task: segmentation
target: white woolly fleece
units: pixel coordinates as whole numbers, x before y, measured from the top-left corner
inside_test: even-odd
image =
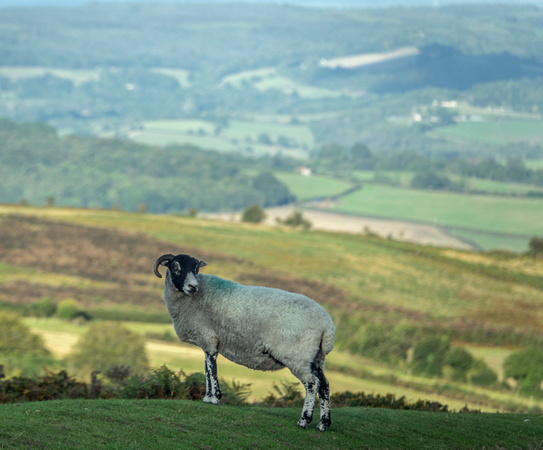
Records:
[[[282,290],[257,286],[246,286],[211,275],[199,274],[197,278],[199,282],[199,290],[195,295],[189,296],[175,290],[169,276],[166,276],[165,291],[165,299],[179,340],[200,346],[205,352],[212,353],[217,351],[231,361],[256,370],[277,370],[287,366],[295,376],[304,378],[310,366],[319,352],[322,358],[332,350],[334,343],[334,326],[331,318],[325,310],[313,300],[300,294],[290,293]]]

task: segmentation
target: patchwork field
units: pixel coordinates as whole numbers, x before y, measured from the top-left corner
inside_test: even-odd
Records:
[[[535,144],[543,142],[543,125],[541,120],[509,120],[499,121],[486,121],[464,122],[457,123],[453,126],[440,128],[431,132],[432,136],[443,138],[455,142],[479,142],[499,146],[512,142],[527,141]]]
[[[471,195],[439,191],[427,191],[373,184],[366,184],[362,189],[342,198],[328,209],[335,212],[365,215],[372,217],[421,222],[447,228],[459,236],[465,232],[474,242],[478,242],[482,234],[481,248],[502,248],[517,251],[526,251],[530,237],[542,234],[543,212],[543,200],[539,198],[519,198],[478,195]]]
[[[250,86],[260,91],[277,90],[287,94],[292,94],[294,93],[303,98],[312,99],[340,97],[345,94],[342,92],[298,83],[286,77],[279,74],[276,68],[271,67],[245,71],[229,75],[222,79],[221,85],[230,85],[239,89]]]
[[[170,121],[144,121],[140,128],[121,131],[132,140],[151,145],[190,144],[203,148],[227,152],[237,152],[250,156],[274,155],[279,152],[300,159],[306,159],[308,152],[314,145],[313,135],[307,126],[275,122],[255,122],[239,120],[231,120],[225,125],[219,125],[209,121],[201,120],[174,120]]]

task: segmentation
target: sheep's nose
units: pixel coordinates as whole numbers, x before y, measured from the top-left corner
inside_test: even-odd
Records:
[[[188,292],[192,294],[197,292],[198,290],[198,285],[190,284],[188,286]]]

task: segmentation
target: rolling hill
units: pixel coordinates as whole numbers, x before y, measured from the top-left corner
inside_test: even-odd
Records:
[[[439,388],[442,403],[462,402],[488,409],[521,410],[537,405],[521,398],[511,398],[508,390],[475,387],[467,384],[413,376],[407,369],[397,349],[388,351],[390,367],[405,367],[391,371],[365,343],[371,332],[375,343],[398,342],[416,346],[417,339],[439,337],[466,348],[488,349],[477,355],[498,369],[506,354],[502,352],[497,364],[492,348],[522,348],[542,341],[539,317],[543,303],[542,260],[519,255],[483,254],[396,242],[370,236],[295,230],[218,222],[184,217],[54,208],[31,208],[2,206],[0,210],[1,241],[0,246],[0,307],[30,315],[34,305],[46,298],[57,300],[76,299],[79,309],[95,320],[117,320],[162,323],[169,323],[161,297],[161,285],[150,269],[157,255],[169,252],[192,253],[209,262],[208,272],[247,284],[260,284],[304,293],[320,302],[334,317],[337,332],[336,355],[330,359],[329,370],[336,374],[336,386],[347,386],[351,383],[399,392],[419,392],[426,398]],[[163,347],[160,353],[170,362],[178,359]],[[398,386],[389,384],[393,373]],[[247,374],[235,375],[246,381]],[[46,330],[37,322],[36,329]],[[358,356],[349,358],[345,351]],[[189,367],[199,366],[193,360]]]

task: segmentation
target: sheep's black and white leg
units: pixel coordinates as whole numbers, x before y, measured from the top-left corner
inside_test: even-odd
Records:
[[[206,394],[203,400],[206,403],[214,404],[219,405],[222,394],[221,395],[220,387],[217,375],[217,365],[216,361],[218,354],[218,352],[211,353],[205,352],[205,364],[206,386]]]
[[[324,359],[321,364],[313,366],[315,374],[319,381],[319,385],[318,392],[319,396],[320,412],[320,420],[317,426],[317,430],[321,431],[325,431],[331,424],[331,412],[330,397],[329,384],[324,374]]]
[[[305,390],[305,398],[301,417],[297,424],[300,427],[305,429],[311,422],[313,417],[313,413],[316,401],[316,397],[318,389],[318,379],[309,373],[305,376],[300,376],[296,375],[300,380],[304,386]]]

